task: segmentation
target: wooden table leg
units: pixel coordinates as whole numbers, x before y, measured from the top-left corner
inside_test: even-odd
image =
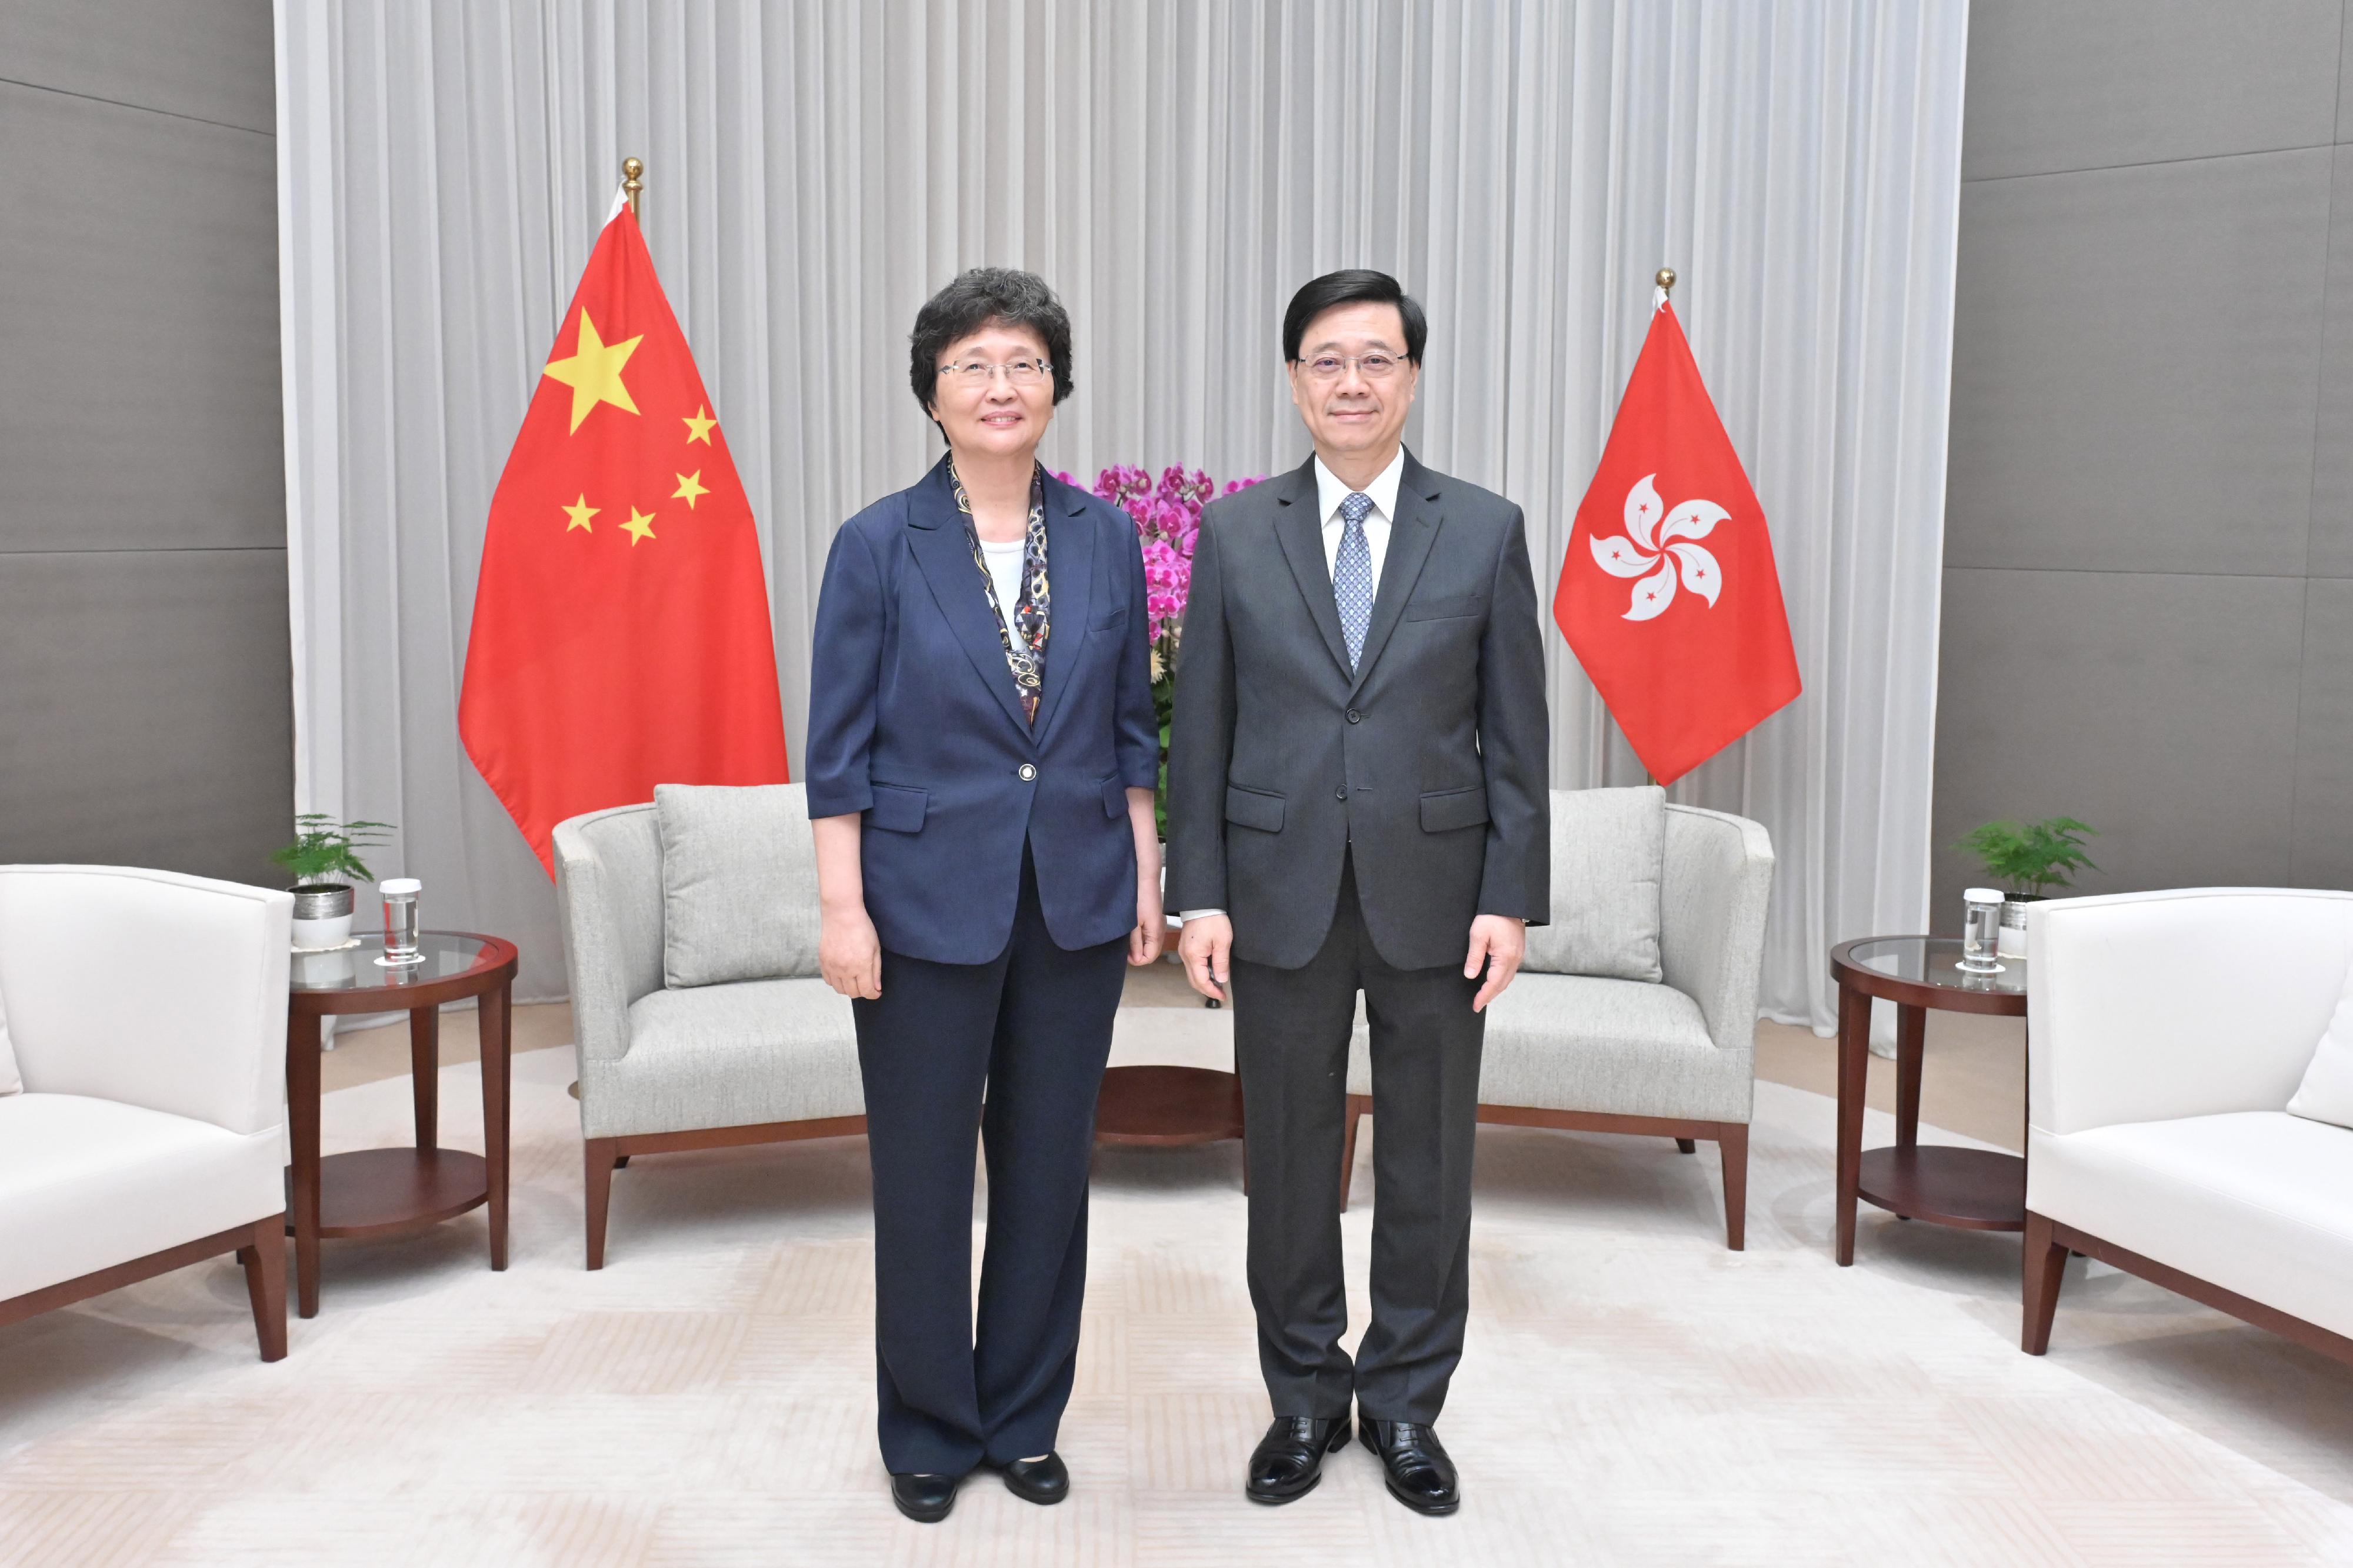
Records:
[[[1840,1267],[1852,1266],[1857,1213],[1862,1120],[1866,1096],[1871,1010],[1870,996],[1842,985],[1840,993],[1835,1216],[1835,1258]]]
[[[1897,1079],[1896,1142],[1899,1147],[1916,1146],[1920,1108],[1926,1008],[1909,1005],[1898,1005],[1896,1055]]]
[[[321,1092],[321,1017],[317,1014],[290,1009],[286,1068],[291,1170],[290,1208],[295,1242],[298,1314],[305,1320],[317,1316],[319,1297],[321,1201],[320,1138]]]
[[[508,1268],[509,1174],[509,1108],[511,1094],[511,980],[504,980],[480,996],[479,1016],[486,1162],[488,1165],[488,1203],[491,1268],[498,1271]]]
[[[424,1007],[408,1014],[412,1063],[412,1084],[417,1148],[429,1151],[438,1147],[438,1007]]]

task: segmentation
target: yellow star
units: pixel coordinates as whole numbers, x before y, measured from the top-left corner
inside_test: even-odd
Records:
[[[673,499],[684,499],[691,510],[698,497],[710,491],[699,482],[700,469],[691,475],[681,474],[676,476],[680,481],[680,487],[673,494]]]
[[[584,308],[581,314],[575,355],[548,363],[544,374],[574,388],[569,428],[575,433],[597,403],[608,403],[634,415],[638,412],[620,374],[642,338],[642,334],[616,344],[605,344]]]
[[[594,531],[590,520],[602,510],[589,507],[585,503],[585,490],[576,502],[558,509],[568,514],[570,521],[567,525],[567,532],[575,529]]]
[[[632,546],[644,539],[654,537],[652,528],[653,515],[640,512],[632,505],[630,520],[621,526],[632,536]]]
[[[718,421],[708,416],[707,405],[699,405],[697,416],[681,416],[689,430],[689,442],[698,441],[710,444],[709,431]]]

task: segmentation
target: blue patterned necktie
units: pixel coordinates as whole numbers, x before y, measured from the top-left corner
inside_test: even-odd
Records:
[[[1368,626],[1374,595],[1369,544],[1364,523],[1374,504],[1369,495],[1350,492],[1340,504],[1339,511],[1345,526],[1334,566],[1334,587],[1352,673],[1358,665]]]

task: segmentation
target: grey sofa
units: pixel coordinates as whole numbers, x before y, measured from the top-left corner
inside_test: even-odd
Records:
[[[579,1058],[579,1099],[585,1149],[586,1268],[603,1267],[612,1175],[634,1155],[865,1132],[864,1107],[850,1005],[808,969],[791,977],[672,989],[665,988],[662,846],[655,806],[649,802],[575,816],[554,828],[558,900]],[[801,790],[789,791],[799,816],[779,897],[798,902],[810,923],[818,919],[815,866]]]
[[[1741,816],[1668,804],[1660,878],[1659,983],[1544,971],[1534,960],[1490,1009],[1481,1074],[1479,1119],[1485,1122],[1672,1137],[1687,1153],[1702,1140],[1718,1143],[1723,1169],[1727,1246],[1744,1248],[1747,1130],[1753,1104],[1754,1034],[1772,853],[1764,826]],[[1361,1017],[1351,1047],[1342,1194],[1345,1207],[1360,1118],[1373,1110],[1367,1030]],[[1555,920],[1567,920],[1584,890],[1565,867],[1560,823],[1572,818],[1574,793],[1556,790]]]

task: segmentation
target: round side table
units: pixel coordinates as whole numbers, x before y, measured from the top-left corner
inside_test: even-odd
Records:
[[[296,953],[290,966],[286,1074],[292,1163],[289,1169],[289,1229],[295,1238],[299,1315],[307,1319],[317,1315],[321,1238],[379,1237],[438,1222],[488,1204],[491,1268],[502,1271],[508,1263],[509,1108],[511,1079],[511,992],[518,950],[501,938],[468,933],[427,931],[420,935],[421,962],[405,966],[385,965],[382,934],[364,935],[355,948],[331,953]],[[416,1147],[359,1151],[320,1158],[321,1020],[324,1016],[404,1011],[409,1015]],[[479,996],[486,1156],[438,1147],[438,1008],[446,1002]]]
[[[1830,966],[1840,989],[1835,1260],[1842,1267],[1852,1263],[1858,1198],[1909,1219],[1990,1232],[2024,1230],[2025,1162],[2008,1152],[1917,1143],[1926,1014],[1930,1009],[2024,1017],[2027,1010],[2026,961],[2005,957],[2000,973],[1978,975],[1958,969],[1962,942],[1957,938],[1898,936],[1859,939],[1841,944],[1832,951]],[[1896,1144],[1865,1152],[1861,1147],[1869,1054],[1871,999],[1891,1000],[1898,1006]]]

